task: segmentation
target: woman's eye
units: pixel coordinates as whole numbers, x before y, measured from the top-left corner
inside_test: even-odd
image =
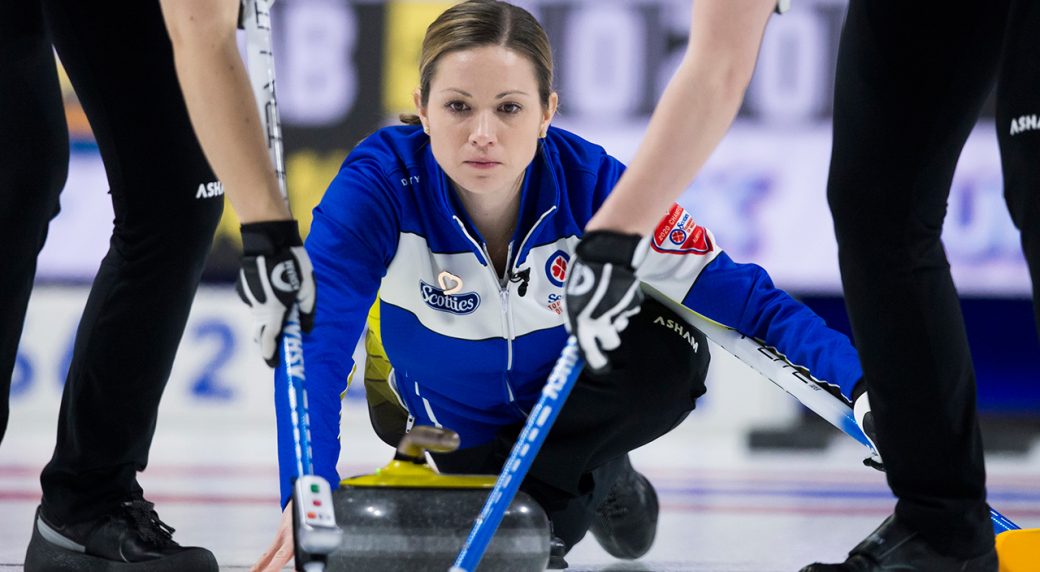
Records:
[[[448,111],[459,113],[464,112],[469,110],[468,106],[464,103],[460,101],[451,101],[446,104],[446,107],[450,110]]]
[[[506,103],[499,106],[500,111],[509,114],[514,114],[520,112],[522,108],[519,104],[513,103]]]

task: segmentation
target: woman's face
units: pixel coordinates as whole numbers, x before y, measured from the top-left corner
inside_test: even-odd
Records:
[[[427,108],[423,108],[417,91],[416,103],[420,117],[430,136],[433,155],[454,184],[464,191],[475,194],[492,194],[510,191],[533,159],[539,137],[544,134],[555,111],[557,95],[552,93],[547,110],[541,103],[533,64],[529,59],[503,46],[488,46],[448,53],[440,58],[431,81]]]

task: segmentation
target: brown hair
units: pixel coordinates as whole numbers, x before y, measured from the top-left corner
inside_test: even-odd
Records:
[[[430,84],[440,58],[450,52],[494,45],[505,47],[527,57],[533,64],[538,84],[539,95],[543,108],[548,106],[553,84],[553,63],[551,47],[546,34],[539,22],[527,11],[510,3],[494,0],[467,0],[446,10],[428,27],[423,41],[419,67],[421,104],[425,107],[428,103]],[[421,122],[415,114],[402,114],[399,119],[404,123],[417,125]]]

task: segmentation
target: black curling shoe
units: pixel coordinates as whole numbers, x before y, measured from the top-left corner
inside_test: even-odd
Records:
[[[998,559],[995,549],[991,548],[986,554],[967,560],[962,560],[943,555],[932,549],[918,533],[902,526],[892,514],[877,529],[850,552],[847,560],[840,564],[825,564],[815,563],[803,568],[800,572],[882,572],[891,571],[920,572],[998,572]]]
[[[649,551],[655,538],[659,512],[659,505],[656,491],[646,477],[634,470],[627,455],[624,458],[625,467],[603,502],[596,510],[589,529],[599,543],[608,553],[617,558],[628,559],[640,558]]]
[[[197,547],[182,547],[171,538],[174,530],[159,519],[151,503],[142,499],[123,503],[116,513],[88,523],[63,526],[44,516],[38,508],[31,539],[26,554],[24,571],[32,572],[218,572],[217,560],[209,550]]]

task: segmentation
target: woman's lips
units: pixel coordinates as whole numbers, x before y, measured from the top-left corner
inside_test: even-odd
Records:
[[[500,165],[501,163],[494,161],[488,161],[473,160],[469,161],[465,161],[465,164],[473,168],[484,170],[491,169]]]

